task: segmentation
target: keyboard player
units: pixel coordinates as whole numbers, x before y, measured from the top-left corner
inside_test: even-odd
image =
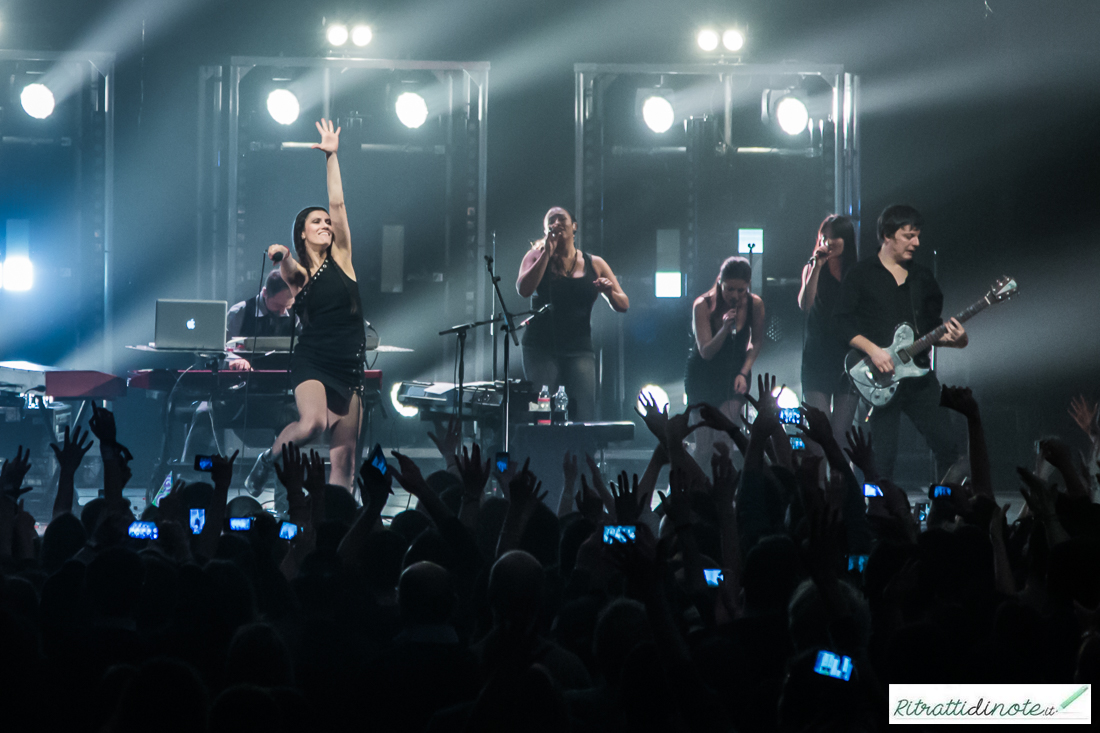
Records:
[[[227,340],[240,337],[287,337],[291,336],[295,319],[291,311],[294,301],[293,293],[282,277],[279,269],[275,269],[270,272],[263,287],[258,295],[235,304],[229,309],[227,317]],[[251,363],[243,357],[230,355],[226,363],[226,368],[236,371],[251,369]]]
[[[227,340],[240,337],[290,337],[296,320],[291,309],[294,302],[293,294],[277,268],[269,274],[259,294],[232,306],[227,315]],[[217,448],[214,439],[214,421],[209,401],[197,402],[184,443],[182,460],[185,464],[196,453],[214,452]],[[249,424],[253,426],[270,425],[275,432],[297,419],[297,412],[289,401],[253,400],[250,406]],[[217,408],[221,425],[237,423],[244,409],[239,400],[229,401],[218,400]],[[233,371],[248,371],[252,369],[252,363],[246,358],[231,354],[225,360],[223,368]],[[281,363],[272,366],[286,368],[286,354],[278,354]]]

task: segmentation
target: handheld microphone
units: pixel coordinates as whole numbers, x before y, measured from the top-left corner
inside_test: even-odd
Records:
[[[284,257],[284,253],[280,251],[273,253],[271,258],[273,263],[279,263]]]

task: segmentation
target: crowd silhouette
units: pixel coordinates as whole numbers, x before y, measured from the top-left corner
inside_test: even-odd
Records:
[[[1069,412],[1091,442],[1087,460],[1061,438],[1040,441],[1038,465],[1020,469],[1019,512],[996,500],[1017,487],[994,487],[978,404],[968,388],[943,387],[941,404],[967,419],[969,477],[931,495],[926,509],[875,471],[874,446],[858,429],[840,446],[824,413],[804,405],[803,438],[818,449],[792,452],[773,397],[774,379],[763,374],[749,398],[758,416],[744,428],[707,404],[673,415],[643,396],[645,422],[656,442],[644,474],[604,478],[596,462],[566,454],[560,476],[534,476],[525,463],[498,473],[476,445],[463,445],[456,426],[434,438],[449,468],[426,477],[414,460],[394,450],[386,472],[366,461],[358,473],[358,497],[327,483],[322,456],[288,444],[274,467],[288,497],[289,515],[278,520],[250,499],[227,501],[237,456],[214,456],[209,483],[176,483],[171,492],[136,518],[122,492],[130,478],[130,452],[118,442],[113,413],[97,407],[86,429],[77,427],[45,457],[19,450],[0,469],[0,691],[7,720],[37,720],[45,729],[94,732],[249,731],[874,731],[886,726],[889,683],[1094,683],[1100,670],[1100,509],[1093,502],[1098,439],[1095,404],[1075,398]],[[52,518],[41,538],[21,501],[30,461],[57,460],[59,476]],[[93,444],[103,459],[103,494],[80,508],[75,505],[74,476]],[[722,441],[702,466],[684,446],[698,425],[727,433],[740,457]],[[394,481],[417,499],[417,509],[381,519]],[[821,651],[851,659],[849,679],[820,673]],[[140,519],[155,525],[155,539],[132,538],[131,524]],[[192,534],[191,509],[206,510],[200,533]],[[248,530],[229,529],[230,519],[252,518]],[[864,482],[876,483],[883,495],[865,498]],[[287,540],[281,519],[298,528]]]

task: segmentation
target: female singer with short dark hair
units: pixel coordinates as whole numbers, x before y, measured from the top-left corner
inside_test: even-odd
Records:
[[[362,306],[352,263],[351,240],[337,156],[340,128],[334,129],[332,121],[323,120],[316,124],[322,140],[312,148],[325,152],[329,208],[307,207],[296,216],[292,237],[298,260],[290,257],[286,246],[275,244],[268,248],[268,256],[279,265],[281,273],[294,295],[302,329],[290,361],[290,374],[300,419],[282,430],[271,449],[261,454],[244,485],[258,495],[269,475],[272,465],[286,443],[304,444],[316,439],[328,430],[331,468],[329,483],[350,488],[354,473],[355,449],[362,417],[363,373],[366,347]]]
[[[835,334],[832,324],[833,311],[843,278],[857,260],[854,225],[848,217],[830,214],[820,225],[812,256],[803,269],[801,289],[798,296],[799,308],[807,314],[801,374],[804,402],[829,414],[835,438],[844,446],[844,433],[851,427],[859,397],[852,392],[843,366],[847,348]]]
[[[531,297],[534,310],[551,303],[554,308],[532,319],[523,336],[523,363],[525,375],[537,389],[545,384],[553,392],[563,384],[569,399],[569,418],[574,421],[591,421],[595,419],[596,376],[595,357],[591,337],[591,310],[601,293],[614,311],[624,313],[629,309],[629,301],[608,264],[601,257],[581,252],[575,245],[576,224],[569,211],[555,206],[544,217],[544,237],[534,243],[522,261],[516,285],[518,293],[524,298]]]

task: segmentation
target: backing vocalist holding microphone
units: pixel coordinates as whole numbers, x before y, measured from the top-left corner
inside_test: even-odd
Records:
[[[331,468],[329,483],[350,488],[354,472],[355,447],[362,417],[363,373],[366,345],[362,306],[352,262],[351,240],[337,155],[340,129],[324,119],[317,124],[322,141],[312,147],[325,152],[329,209],[308,207],[297,214],[292,236],[297,259],[290,257],[286,246],[275,244],[268,247],[268,256],[277,264],[297,303],[296,309],[303,326],[290,361],[290,371],[299,418],[280,433],[271,449],[262,453],[244,483],[251,493],[259,494],[270,475],[274,461],[289,440],[300,446],[315,440],[328,430]]]
[[[552,393],[563,384],[569,397],[569,419],[585,423],[595,419],[596,367],[591,335],[591,311],[597,298],[601,293],[614,311],[624,313],[629,309],[629,301],[608,264],[600,257],[582,252],[575,247],[576,222],[568,211],[560,207],[553,207],[544,216],[544,237],[532,244],[532,249],[523,257],[516,285],[518,293],[524,298],[531,297],[532,309],[538,309],[550,303],[553,308],[531,320],[523,335],[522,352],[525,377],[537,388],[547,385]]]

